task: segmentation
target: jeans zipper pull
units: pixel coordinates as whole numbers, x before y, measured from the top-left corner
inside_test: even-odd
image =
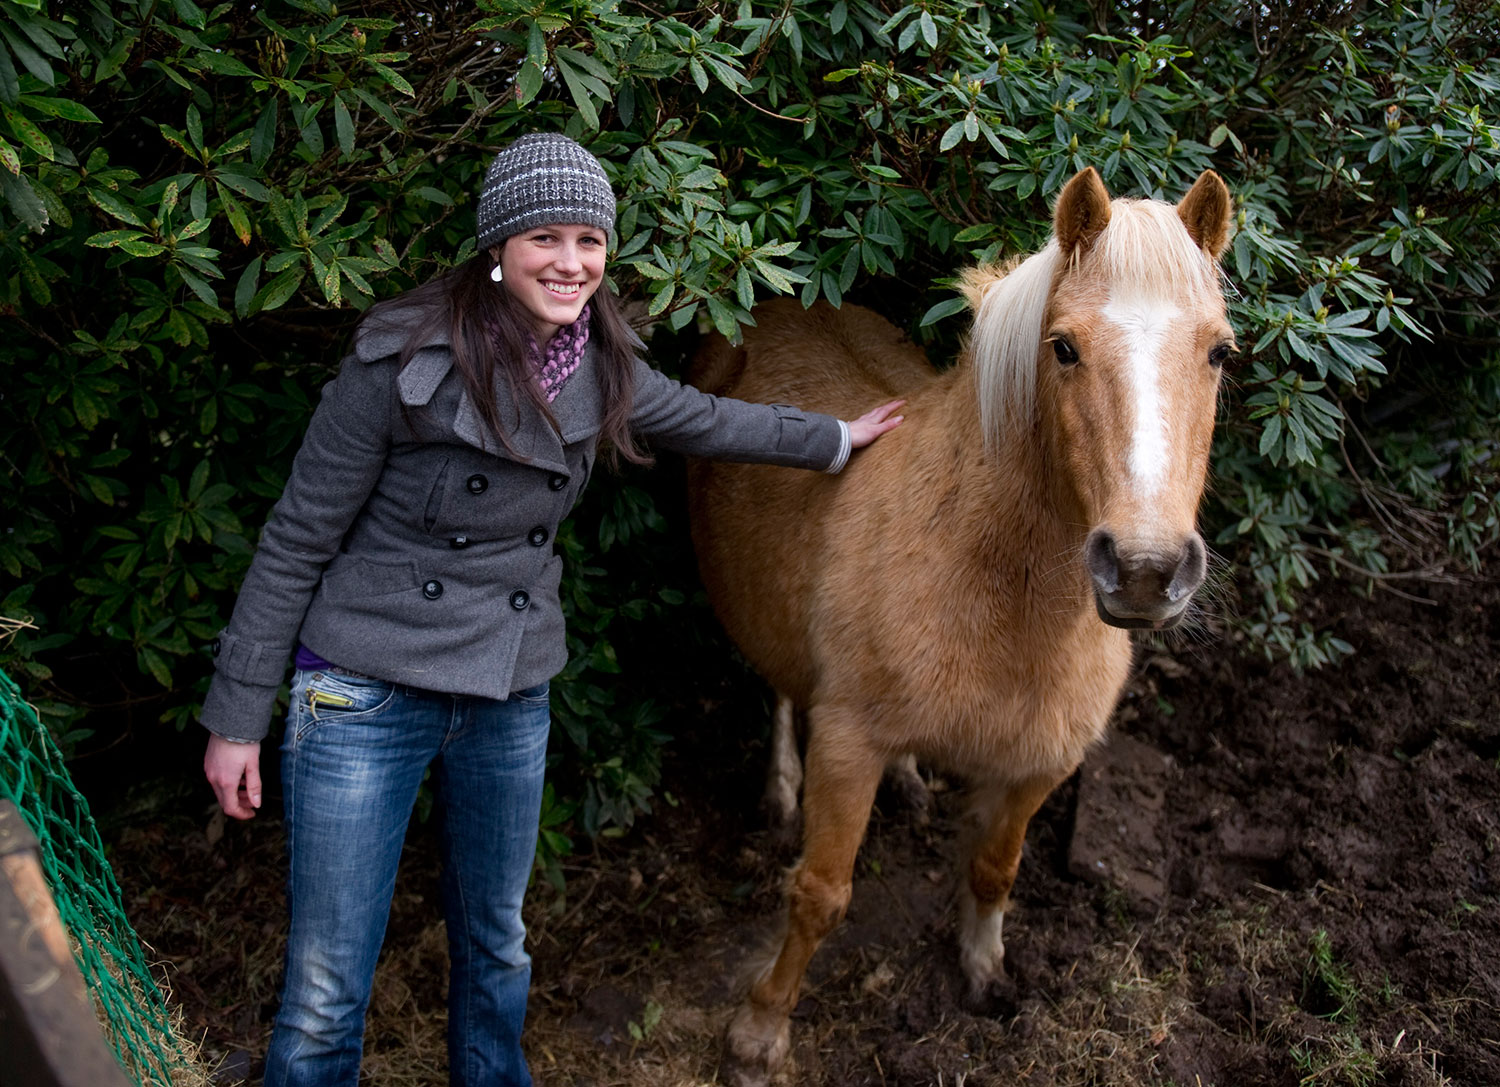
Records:
[[[353,699],[344,696],[336,695],[315,689],[308,689],[308,703],[315,719],[317,719],[317,710],[320,705],[339,708],[348,708],[354,705]]]

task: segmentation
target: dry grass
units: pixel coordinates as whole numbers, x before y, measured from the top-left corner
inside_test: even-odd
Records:
[[[888,1029],[889,1010],[913,1005],[941,1009],[919,1035],[903,1043],[907,1059],[901,1082],[910,1082],[913,1063],[925,1063],[932,1083],[987,1083],[1002,1075],[1015,1082],[1070,1087],[1104,1084],[1133,1087],[1160,1082],[1157,1056],[1182,1023],[1201,1019],[1190,1000],[1191,982],[1181,961],[1152,972],[1144,964],[1136,939],[1092,946],[1070,969],[1071,994],[1060,1000],[1024,1000],[1016,1019],[969,1013],[949,1000],[946,958],[953,957],[946,931],[923,938],[921,947],[834,945],[819,952],[825,959],[793,1022],[793,1054],[777,1084],[844,1082],[850,1054],[867,1054],[859,1074],[875,1084],[896,1074],[881,1063],[890,1056],[870,1039]],[[703,1000],[705,972],[745,972],[732,948],[693,943],[623,954],[617,945],[593,955],[586,936],[569,962],[569,985],[582,994],[634,986],[639,1009],[661,1009],[653,1028],[623,1031],[606,1046],[581,1027],[588,1010],[541,978],[528,1033],[528,1051],[539,1080],[548,1084],[596,1084],[600,1087],[691,1087],[714,1082],[723,1030],[733,1010],[737,988],[724,984],[710,1004]],[[597,887],[590,898],[601,920],[630,907]],[[545,940],[567,937],[544,922]],[[1243,940],[1251,925],[1230,930]]]
[[[975,1085],[999,1082],[1067,1087],[1151,1087],[1175,1080],[1169,1052],[1225,1032],[1205,1017],[1193,995],[1231,975],[1268,991],[1300,970],[1307,943],[1282,923],[1274,898],[1213,911],[1186,924],[1169,918],[1137,924],[1134,937],[1089,945],[1061,974],[1060,997],[1040,993],[1021,999],[1013,1016],[973,1014],[947,1001],[948,927],[922,935],[916,947],[832,943],[794,1021],[794,1054],[775,1084],[912,1083],[912,1067],[925,1061],[928,1084]],[[722,903],[683,885],[669,885],[650,898],[597,871],[574,881],[575,898],[557,914],[540,900],[531,907],[534,939],[552,971],[537,973],[526,1044],[536,1079],[549,1087],[702,1087],[715,1082],[721,1036],[736,999],[732,986],[713,982],[758,941],[741,931],[725,944]],[[366,1043],[365,1081],[397,1087],[436,1087],[446,1082],[445,1013],[440,994],[446,983],[446,936],[441,921],[430,921],[389,945],[377,972]],[[1404,1031],[1383,1039],[1367,1029],[1308,1016],[1288,998],[1267,1021],[1240,1023],[1244,1041],[1275,1044],[1295,1062],[1306,1087],[1358,1087],[1385,1081],[1418,1087],[1449,1087],[1431,1045]],[[652,910],[663,897],[682,919],[713,922],[681,942],[644,941],[624,949],[612,937]],[[872,1037],[887,1029],[890,1010],[913,1004],[940,1008],[934,1020],[902,1044],[913,1056],[899,1074]],[[1159,949],[1165,929],[1181,926],[1179,951],[1149,964],[1141,940],[1147,929]],[[415,896],[397,904],[396,920],[430,911],[432,905]],[[1041,917],[1021,917],[1011,934],[1018,947]],[[209,1082],[205,1071],[173,1080],[173,1087],[201,1087]],[[619,1007],[598,1008],[590,1002],[600,991],[619,995]],[[253,972],[262,964],[254,953],[245,962]]]
[[[365,1046],[364,1075],[372,1082],[393,1087],[418,1087],[446,1083],[446,1044],[447,1012],[442,1002],[421,998],[412,985],[419,978],[423,989],[446,988],[447,966],[446,930],[443,922],[435,922],[420,930],[414,939],[388,950],[377,967],[368,1019]]]
[[[0,615],[0,644],[3,644],[21,630],[37,630],[35,624],[28,619],[14,618]]]
[[[1393,993],[1384,1018],[1336,1023],[1310,1014],[1298,1004],[1309,953],[1309,897],[1255,888],[1247,899],[1199,914],[1120,918],[1104,897],[1066,907],[1017,908],[1007,929],[1013,952],[1055,946],[1058,925],[1082,923],[1091,937],[1069,961],[1045,960],[1008,1004],[975,1014],[958,999],[949,884],[932,890],[934,917],[914,917],[894,905],[913,879],[931,883],[927,857],[894,871],[892,855],[915,848],[903,828],[878,833],[873,851],[884,858],[885,876],[861,875],[865,904],[819,953],[793,1024],[793,1053],[777,1084],[1011,1084],[1056,1087],[1142,1087],[1195,1082],[1190,1067],[1204,1047],[1243,1047],[1247,1052],[1280,1054],[1276,1063],[1311,1087],[1356,1087],[1390,1081],[1409,1087],[1448,1087],[1433,1041],[1481,1011],[1477,997],[1427,1003],[1427,1012],[1445,1020],[1435,1025]],[[641,843],[570,866],[570,898],[565,904],[535,893],[527,911],[537,968],[525,1045],[537,1080],[548,1087],[697,1087],[715,1082],[722,1034],[738,997],[733,977],[773,929],[781,878],[777,860],[744,850],[714,884],[699,867],[669,861],[643,879],[654,845]],[[377,972],[366,1041],[366,1082],[398,1087],[436,1087],[446,1082],[446,938],[432,890],[436,859],[412,849],[393,906],[391,937]],[[272,1005],[281,949],[279,888],[241,885],[232,869],[192,909],[157,916],[199,948],[239,947],[230,967],[248,1009]],[[1229,1018],[1205,1004],[1205,992],[1239,985],[1255,993],[1256,1006]],[[264,1052],[264,1012],[247,1011],[249,1051]],[[201,1070],[222,1056],[223,1041],[196,1057]],[[202,1071],[173,1085],[199,1087],[209,1081]],[[268,929],[259,940],[244,940],[246,923]],[[1109,923],[1102,928],[1087,919],[1101,908]],[[209,963],[189,960],[179,970],[205,970]]]
[[[91,991],[93,1008],[101,1033],[116,1051],[131,1054],[133,1042],[136,1050],[145,1052],[146,1060],[140,1061],[127,1056],[124,1067],[134,1081],[150,1087],[215,1087],[216,1062],[207,1060],[202,1052],[200,1041],[187,1032],[184,1009],[175,999],[164,964],[154,963],[150,966],[168,1019],[163,1025],[136,1014],[134,1009],[148,1009],[151,1004],[136,977],[120,969],[113,955],[104,950],[100,956],[115,992],[115,1001],[130,1012],[128,1029],[119,1029],[110,1019],[96,991]],[[156,1052],[164,1055],[169,1063],[165,1068],[155,1058]]]
[[[1473,995],[1406,1004],[1397,989],[1380,997],[1381,979],[1350,974],[1365,996],[1366,1018],[1334,1023],[1299,1006],[1309,960],[1309,924],[1337,935],[1343,899],[1316,891],[1298,895],[1252,885],[1243,899],[1209,910],[1141,917],[1102,892],[1052,889],[1014,910],[1007,928],[1017,989],[997,1005],[975,1013],[963,1004],[953,944],[952,877],[946,869],[947,832],[878,821],[865,852],[850,918],[817,955],[794,1021],[792,1057],[776,1083],[1062,1087],[1191,1085],[1207,1053],[1251,1061],[1256,1079],[1198,1076],[1202,1083],[1264,1082],[1270,1066],[1316,1087],[1398,1082],[1405,1087],[1447,1087],[1435,1041],[1482,1020],[1487,1008]],[[722,1034],[738,998],[735,980],[775,926],[785,858],[759,841],[709,857],[649,833],[570,864],[566,902],[535,889],[527,913],[537,965],[525,1044],[537,1081],[547,1087],[698,1087],[715,1082]],[[177,948],[177,970],[211,1033],[195,1059],[204,1070],[235,1048],[263,1054],[280,969],[284,916],[280,887],[264,873],[279,871],[280,838],[269,824],[241,839],[240,854],[191,901],[141,890],[133,917],[149,915],[155,944]],[[366,1082],[398,1087],[439,1087],[446,1082],[446,939],[436,899],[436,856],[418,840],[404,860],[385,953],[377,971],[366,1041]],[[210,854],[200,835],[121,844],[154,849],[186,842],[175,864],[206,864]],[[1243,1010],[1212,1006],[1219,990],[1254,994]],[[202,1071],[173,1085],[200,1087],[208,1082]],[[222,1012],[203,1010],[216,997]]]

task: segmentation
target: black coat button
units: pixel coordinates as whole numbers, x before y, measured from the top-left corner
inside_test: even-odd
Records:
[[[482,474],[474,474],[469,477],[466,482],[466,486],[470,493],[477,495],[484,493],[487,489],[489,484],[486,476]]]
[[[439,581],[434,579],[426,582],[422,587],[423,595],[427,598],[433,600],[438,599],[443,593],[443,584]]]
[[[546,528],[542,526],[536,526],[530,532],[528,536],[529,543],[534,546],[539,547],[545,544],[549,538],[549,534]]]
[[[470,545],[470,539],[466,536],[461,535],[451,538],[449,541],[450,547],[454,549],[462,549]]]
[[[567,485],[567,477],[560,474],[554,474],[549,477],[548,484],[549,488],[554,491],[560,491]]]
[[[530,600],[529,595],[525,590],[518,589],[511,593],[509,598],[509,602],[512,608],[518,611],[524,611],[529,605]]]
[[[221,639],[215,637],[211,643],[211,652],[213,657],[217,658],[220,654],[222,646]]]

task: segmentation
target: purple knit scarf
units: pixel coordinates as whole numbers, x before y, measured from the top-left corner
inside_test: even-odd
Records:
[[[536,360],[537,353],[534,339],[532,351],[535,376],[548,402],[553,402],[568,380],[581,364],[590,335],[590,307],[585,305],[576,321],[569,325],[560,327],[547,346],[544,359]]]

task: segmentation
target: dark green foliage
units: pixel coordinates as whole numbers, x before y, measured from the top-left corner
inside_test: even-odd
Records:
[[[733,335],[756,299],[777,293],[876,304],[948,359],[963,329],[948,279],[962,264],[1031,250],[1046,237],[1049,200],[1076,170],[1094,164],[1115,193],[1176,198],[1210,165],[1228,180],[1240,212],[1227,264],[1242,351],[1225,403],[1205,528],[1244,589],[1230,621],[1256,645],[1316,665],[1348,648],[1298,617],[1299,596],[1320,575],[1378,578],[1392,570],[1476,563],[1497,532],[1492,459],[1500,394],[1495,347],[1500,10],[1493,3],[1191,2],[1176,4],[806,1],[728,4],[568,2],[401,5],[283,0],[263,4],[0,0],[0,312],[7,376],[1,408],[0,615],[35,621],[5,651],[60,728],[80,704],[136,700],[179,727],[190,720],[209,668],[203,644],[222,623],[322,382],[331,374],[357,312],[472,253],[472,198],[491,153],[523,130],[566,130],[601,156],[621,197],[614,284],[666,333],[710,325]],[[621,694],[615,647],[672,623],[690,580],[650,583],[651,555],[682,528],[662,525],[660,482],[599,480],[562,542],[574,658],[557,691],[559,777],[569,793],[550,808],[554,828],[575,809],[590,832],[628,822],[657,785],[656,711]]]

